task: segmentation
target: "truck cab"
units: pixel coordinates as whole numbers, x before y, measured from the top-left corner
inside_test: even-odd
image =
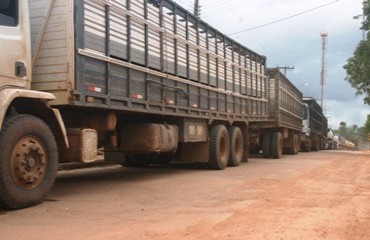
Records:
[[[18,209],[38,204],[52,188],[56,176],[58,160],[58,149],[68,148],[68,142],[64,125],[59,111],[49,106],[48,102],[55,99],[55,95],[49,93],[31,90],[32,68],[30,22],[28,4],[28,0],[0,0],[0,100],[1,104],[0,109],[0,207],[11,209]],[[57,138],[62,140],[57,143]]]
[[[327,134],[327,120],[323,113],[322,107],[320,106],[314,98],[310,97],[303,97],[303,115],[301,141],[301,150],[306,152],[313,151],[317,151],[320,149],[325,149],[325,146]]]
[[[2,0],[0,3],[0,50],[1,54],[0,59],[0,64],[1,68],[0,75],[0,86],[1,90],[7,88],[16,88],[29,89],[30,87],[31,73],[31,66],[30,33],[28,11],[27,7],[28,5],[28,1],[13,0]]]

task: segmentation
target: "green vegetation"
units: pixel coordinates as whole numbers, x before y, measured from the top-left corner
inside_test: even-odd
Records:
[[[359,142],[363,141],[367,141],[367,134],[370,133],[370,114],[369,114],[366,121],[364,126],[362,127],[358,127],[357,125],[353,125],[349,127],[347,125],[345,122],[341,122],[339,128],[336,130],[332,130],[338,135],[342,136],[353,143],[357,146],[358,146]]]
[[[368,32],[370,29],[370,0],[365,0],[367,1],[363,1],[363,15],[362,13],[363,20],[361,29],[366,33],[366,38],[361,41],[357,47],[352,57],[347,60],[347,64],[343,66],[347,73],[346,79],[352,86],[357,91],[356,95],[364,95],[364,102],[370,105],[370,37]]]

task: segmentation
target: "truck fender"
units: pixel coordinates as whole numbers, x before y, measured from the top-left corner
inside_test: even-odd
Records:
[[[37,99],[44,103],[47,108],[51,109],[55,118],[58,123],[59,127],[64,139],[64,144],[68,149],[69,145],[65,126],[60,113],[58,109],[51,108],[46,102],[57,99],[53,94],[44,92],[30,90],[9,88],[10,89],[6,89],[0,90],[0,97],[1,101],[0,110],[0,130],[1,130],[6,113],[8,109],[12,103],[16,98],[22,98]]]
[[[69,148],[69,143],[66,129],[62,118],[60,113],[58,109],[52,108],[51,108],[58,123],[59,128],[62,133],[64,141],[64,143],[67,149]]]

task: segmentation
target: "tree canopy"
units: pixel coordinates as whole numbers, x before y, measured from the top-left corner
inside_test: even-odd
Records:
[[[358,95],[364,95],[364,102],[370,105],[370,36],[368,32],[370,29],[370,0],[365,0],[367,1],[363,1],[363,20],[361,29],[366,32],[366,39],[363,39],[358,45],[352,57],[347,60],[347,64],[343,66],[347,73],[346,79],[356,90]]]
[[[368,133],[370,133],[370,114],[368,114],[367,117],[367,119],[364,126],[364,130]]]
[[[334,132],[339,135],[352,142],[353,143],[357,146],[358,146],[361,141],[367,141],[367,135],[366,124],[362,127],[358,127],[357,125],[347,126],[348,125],[344,122],[341,122],[338,129],[333,129]],[[370,114],[369,116],[368,114],[368,119],[370,120]],[[370,123],[370,122],[369,120],[369,125]]]

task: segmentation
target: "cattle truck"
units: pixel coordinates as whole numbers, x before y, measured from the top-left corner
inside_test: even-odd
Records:
[[[223,169],[227,166],[236,166],[247,160],[249,123],[268,122],[268,108],[266,67],[266,58],[243,46],[169,0],[1,0],[0,5],[0,102],[0,206],[11,209],[23,208],[40,203],[52,188],[59,163],[95,161],[98,150],[104,152],[106,160],[124,160],[128,165],[142,164],[160,157],[175,158],[180,161],[204,162],[212,169]]]
[[[327,119],[323,113],[323,111],[321,107],[314,98],[310,97],[303,97],[303,117],[301,139],[301,150],[307,152],[312,151],[316,151],[325,149],[326,142],[327,136]]]
[[[298,153],[300,146],[300,135],[302,127],[302,93],[288,80],[286,76],[281,73],[278,68],[267,68],[268,86],[267,85],[268,98],[268,107],[269,117],[267,121],[259,122],[251,122],[249,125],[251,150],[255,152],[262,151],[263,158],[280,158],[284,152],[284,154],[290,154],[294,155]]]

